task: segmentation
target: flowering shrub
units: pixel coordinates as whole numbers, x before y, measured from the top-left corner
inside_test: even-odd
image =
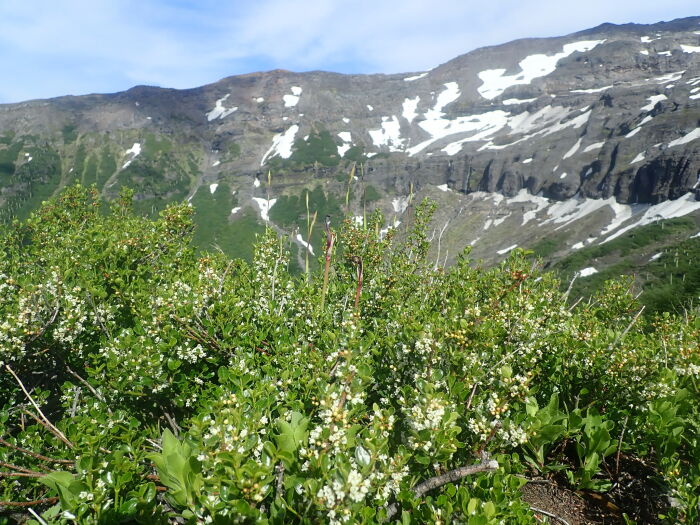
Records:
[[[133,215],[128,192],[106,212],[94,191],[73,186],[23,223],[13,223],[0,240],[0,524],[23,511],[32,523],[169,523],[174,517],[189,523],[374,523],[398,520],[408,523],[537,523],[534,513],[518,491],[529,475],[549,475],[563,468],[572,487],[606,491],[613,480],[615,455],[644,457],[674,503],[663,520],[692,523],[698,519],[700,475],[700,322],[694,313],[646,318],[622,281],[609,283],[592,301],[571,308],[552,274],[542,273],[525,252],[517,251],[497,268],[481,269],[464,254],[453,268],[442,269],[427,260],[427,226],[433,207],[426,203],[414,208],[414,229],[399,243],[390,232],[380,238],[383,217],[376,212],[363,228],[347,220],[336,236],[326,285],[323,270],[309,278],[290,274],[288,244],[269,230],[259,239],[252,265],[217,254],[197,255],[190,245],[192,210],[185,205],[171,206],[154,222]]]

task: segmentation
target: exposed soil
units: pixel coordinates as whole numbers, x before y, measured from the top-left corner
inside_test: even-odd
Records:
[[[587,491],[574,491],[563,477],[549,480],[532,480],[521,488],[522,498],[535,509],[539,509],[554,516],[540,515],[544,522],[574,525],[595,524],[625,524],[623,513],[639,524],[659,524],[658,515],[668,511],[669,502],[664,489],[655,479],[653,469],[637,458],[621,456],[618,474],[616,461],[612,461],[606,466],[611,473],[617,473],[610,477],[615,480],[612,488],[604,494]]]

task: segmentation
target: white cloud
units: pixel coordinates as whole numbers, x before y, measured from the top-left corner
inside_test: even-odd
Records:
[[[460,0],[440,0],[432,2],[421,0],[305,0],[297,3],[286,0],[259,0],[255,2],[221,2],[214,0],[63,0],[3,0],[0,4],[0,54],[13,82],[0,84],[0,100],[17,100],[40,96],[120,90],[136,84],[154,84],[181,88],[205,84],[226,76],[263,69],[282,68],[294,70],[326,69],[348,72],[406,72],[427,70],[477,47],[502,43],[516,38],[560,35],[591,27],[606,21],[621,23],[632,21],[643,23],[698,14],[695,0],[669,0],[663,3],[598,0],[568,4],[566,9],[553,0],[532,1],[498,0],[486,3]]]

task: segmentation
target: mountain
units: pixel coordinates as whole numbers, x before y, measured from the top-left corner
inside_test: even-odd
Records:
[[[70,182],[95,184],[107,200],[115,197],[123,184],[136,189],[136,208],[151,214],[171,202],[186,199],[196,205],[200,245],[219,244],[224,250],[249,256],[251,239],[267,220],[290,238],[301,267],[306,238],[308,198],[310,211],[340,220],[348,197],[350,213],[359,217],[375,207],[385,211],[388,226],[407,222],[414,199],[429,195],[440,204],[435,219],[435,255],[448,263],[469,244],[474,256],[492,264],[517,246],[534,248],[553,265],[582,249],[602,246],[659,220],[686,216],[686,228],[674,238],[659,237],[637,256],[642,259],[694,236],[700,223],[700,16],[649,25],[604,25],[562,37],[526,39],[472,51],[426,72],[386,75],[345,75],[318,71],[301,73],[278,70],[231,77],[197,89],[179,90],[140,86],[121,93],[60,98],[0,106],[0,220],[25,216],[43,200]],[[309,249],[321,250],[319,227]],[[602,269],[589,263],[587,274]]]

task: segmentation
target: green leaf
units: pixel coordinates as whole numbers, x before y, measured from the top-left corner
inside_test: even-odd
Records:
[[[307,437],[307,428],[309,420],[298,412],[292,412],[290,422],[282,420],[278,421],[279,434],[276,436],[277,446],[280,451],[291,453],[295,452],[305,441]]]

